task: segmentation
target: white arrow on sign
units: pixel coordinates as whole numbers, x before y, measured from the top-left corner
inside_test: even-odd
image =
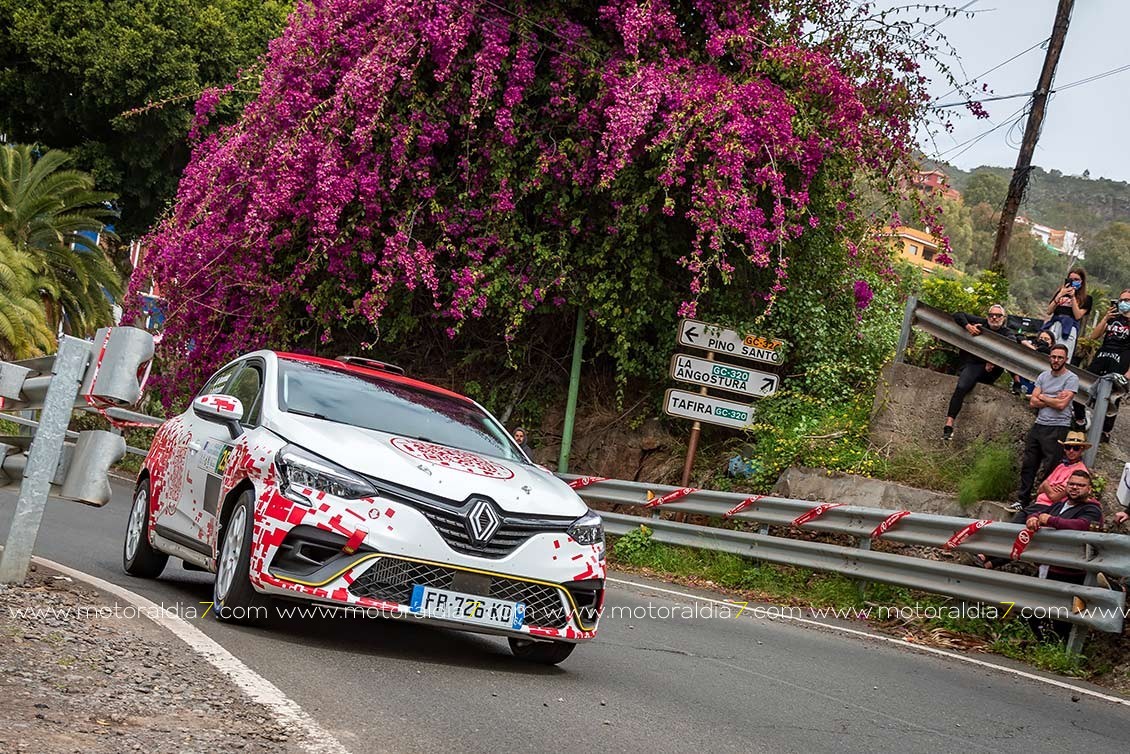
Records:
[[[669,375],[674,379],[757,397],[765,397],[773,394],[777,391],[779,380],[777,375],[682,354],[675,354],[672,359]]]
[[[750,334],[744,336],[734,330],[724,328],[719,325],[690,319],[682,319],[679,324],[677,342],[682,345],[725,354],[739,358],[773,364],[781,364],[786,343],[782,340]]]
[[[750,405],[676,389],[668,389],[665,394],[664,412],[669,415],[739,429],[749,426],[754,421],[754,408]]]

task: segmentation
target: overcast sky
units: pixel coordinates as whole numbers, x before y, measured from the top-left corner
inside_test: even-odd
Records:
[[[1033,162],[1041,167],[1077,175],[1088,169],[1092,178],[1105,177],[1130,182],[1130,69],[1052,95]],[[976,0],[968,10],[977,12],[971,19],[962,15],[941,22],[937,27],[954,46],[960,59],[947,60],[959,81],[975,77],[1050,36],[1058,0]],[[1056,88],[1130,64],[1130,0],[1077,0],[1055,78]],[[984,103],[991,120],[978,120],[969,115],[960,119],[954,132],[923,141],[923,151],[967,170],[982,165],[1014,167],[1024,121],[1013,127],[1003,126],[971,144],[960,145],[1009,120],[1026,100],[1018,98]],[[1045,49],[1039,46],[977,81],[987,83],[997,96],[1033,91],[1042,67]],[[952,87],[931,70],[925,72],[934,78],[933,93],[946,103],[962,99],[953,93],[943,96]],[[945,16],[936,12],[919,14],[930,23]],[[911,0],[886,0],[879,5],[907,5]],[[962,7],[971,0],[948,0],[952,7]]]

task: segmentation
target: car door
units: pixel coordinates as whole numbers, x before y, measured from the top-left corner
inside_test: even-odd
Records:
[[[227,426],[196,418],[195,441],[190,447],[186,468],[187,476],[183,490],[185,511],[191,522],[193,537],[203,543],[209,543],[215,526],[220,499],[222,479],[237,440],[232,438]],[[258,426],[264,384],[265,364],[260,358],[244,360],[239,369],[224,386],[222,390],[211,390],[240,399],[244,411],[241,422],[245,430]]]
[[[192,488],[195,479],[199,476],[195,468],[200,462],[199,455],[208,439],[219,426],[196,416],[191,407],[177,419],[181,423],[172,437],[172,445],[166,467],[161,471],[164,481],[165,498],[157,512],[156,523],[157,533],[182,545],[203,552],[200,542]],[[243,367],[242,361],[224,367],[212,376],[198,394],[226,393],[229,385]]]

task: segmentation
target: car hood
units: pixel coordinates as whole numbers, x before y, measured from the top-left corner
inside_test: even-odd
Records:
[[[538,466],[478,454],[369,429],[291,414],[281,414],[265,422],[266,427],[290,442],[356,472],[458,502],[475,493],[491,498],[505,511],[524,514],[580,517],[588,508],[571,488],[548,471]]]

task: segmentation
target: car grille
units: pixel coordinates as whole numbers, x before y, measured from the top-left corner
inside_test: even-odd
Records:
[[[409,506],[420,512],[453,550],[462,554],[495,559],[507,556],[534,535],[542,533],[566,534],[574,519],[570,517],[532,516],[504,511],[490,500],[491,505],[499,520],[499,527],[485,543],[474,541],[467,529],[467,516],[477,502],[486,499],[479,495],[473,495],[461,503],[373,477],[368,477],[382,496]]]
[[[560,590],[554,587],[506,577],[476,574],[442,566],[382,556],[349,586],[349,591],[356,596],[404,604],[410,604],[413,587],[417,584],[509,601],[526,603],[526,610],[523,625],[562,628],[567,626],[569,615]],[[475,586],[456,582],[460,579],[464,579]]]
[[[509,515],[503,517],[498,529],[487,543],[478,543],[473,541],[466,527],[464,514],[461,509],[452,510],[436,507],[417,505],[417,509],[424,515],[449,546],[458,553],[490,558],[500,558],[508,555],[535,534],[547,532],[564,534],[570,522],[541,522],[534,520],[525,520]]]

